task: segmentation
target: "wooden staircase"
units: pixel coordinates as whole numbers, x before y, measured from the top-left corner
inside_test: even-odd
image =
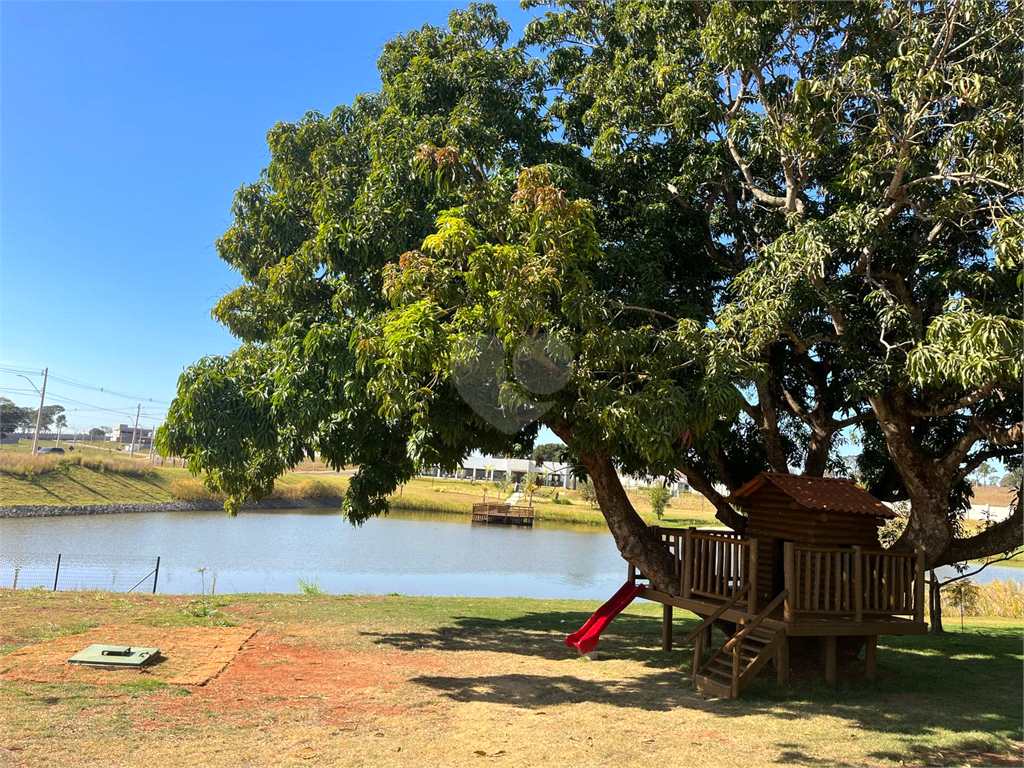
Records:
[[[697,690],[720,697],[736,699],[747,684],[765,665],[779,654],[786,639],[785,630],[775,630],[761,625],[739,638],[735,636],[694,674],[694,685]]]
[[[781,680],[789,669],[785,629],[768,626],[763,622],[778,605],[782,603],[787,595],[785,591],[778,596],[755,617],[741,627],[705,664],[701,664],[704,632],[722,612],[722,608],[707,618],[686,639],[697,638],[693,667],[693,685],[698,690],[709,694],[733,699],[738,698],[743,689],[769,661],[778,658]]]

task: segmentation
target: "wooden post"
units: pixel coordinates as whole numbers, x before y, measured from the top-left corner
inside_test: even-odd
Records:
[[[795,557],[794,542],[785,542],[784,547],[784,583],[787,593],[784,603],[784,620],[791,623],[794,619],[796,595],[796,580]]]
[[[837,639],[833,634],[824,638],[825,648],[825,678],[827,683],[832,684],[836,683]]]
[[[781,685],[788,683],[789,675],[789,661],[788,634],[783,640],[776,655],[775,660],[777,683]]]
[[[682,574],[681,593],[683,597],[689,599],[692,593],[693,572],[694,568],[694,551],[692,535],[696,528],[690,526],[684,533],[684,557],[682,567]]]
[[[750,589],[747,596],[748,609],[748,613],[755,615],[757,614],[758,584],[758,551],[759,545],[757,539],[748,539],[748,557],[749,579]]]
[[[663,604],[663,611],[662,644],[662,650],[667,652],[671,650],[672,645],[673,621],[673,607],[668,604]]]
[[[876,658],[877,652],[877,636],[873,635],[866,638],[865,657],[865,676],[868,680],[872,681],[876,680],[877,672]]]
[[[864,594],[862,549],[858,544],[853,547],[854,553],[853,558],[854,571],[853,582],[855,621],[859,623],[863,621],[863,602]]]
[[[636,581],[637,573],[635,565],[629,562],[628,567],[628,572],[627,579],[630,583],[635,585]]]
[[[920,623],[924,622],[925,580],[926,580],[925,557],[924,549],[916,549],[916,560],[914,590],[914,621]]]
[[[694,652],[694,658],[692,670],[692,683],[695,687],[697,676],[700,666],[703,649],[704,632],[700,632],[695,639]]]
[[[737,643],[732,650],[732,664],[731,687],[731,698],[735,699],[739,697],[740,659],[740,651],[741,643]]]

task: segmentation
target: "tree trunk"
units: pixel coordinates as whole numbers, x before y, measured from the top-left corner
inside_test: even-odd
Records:
[[[634,509],[621,483],[609,453],[603,449],[585,451],[575,451],[593,486],[601,512],[607,522],[621,556],[648,578],[652,587],[660,591],[676,593],[679,585],[673,557],[658,535],[647,526]],[[564,422],[550,421],[545,423],[566,445],[573,449],[571,427]]]
[[[931,578],[929,582],[929,616],[932,632],[938,634],[943,633],[941,591],[937,577],[934,571],[930,571]]]
[[[652,587],[658,590],[673,593],[678,591],[678,579],[673,558],[657,534],[648,527],[636,512],[622,486],[610,457],[606,451],[600,450],[580,452],[579,457],[594,486],[600,508],[623,558],[633,565],[649,580]]]
[[[907,526],[893,547],[903,549],[924,548],[928,568],[1001,554],[1021,545],[1024,524],[1020,503],[1012,512],[1009,518],[971,537],[956,540],[949,501],[954,479],[948,468],[949,458],[929,456],[922,448],[919,440],[913,434],[912,404],[909,397],[898,391],[890,395],[870,397],[870,402],[885,437],[887,448],[909,498],[911,510]]]

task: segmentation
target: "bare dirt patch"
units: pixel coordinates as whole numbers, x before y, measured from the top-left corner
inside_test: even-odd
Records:
[[[105,625],[78,634],[27,646],[5,655],[0,673],[7,679],[45,683],[70,682],[100,685],[115,685],[133,681],[145,676],[173,685],[201,686],[219,674],[238,653],[244,643],[255,634],[256,629],[244,627],[207,627],[163,628],[140,626]],[[87,646],[95,643],[160,648],[162,659],[142,669],[121,669],[93,668],[67,663],[70,657]]]
[[[160,715],[172,723],[190,717],[198,707],[220,714],[250,713],[252,719],[263,719],[275,711],[302,708],[327,722],[342,720],[351,711],[399,715],[408,710],[408,706],[392,702],[392,694],[416,674],[437,670],[443,663],[433,655],[396,652],[359,653],[310,645],[284,643],[260,633],[247,644],[218,678],[186,699],[169,695],[155,696],[151,699]]]

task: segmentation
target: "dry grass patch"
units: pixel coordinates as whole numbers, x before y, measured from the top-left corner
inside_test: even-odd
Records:
[[[3,678],[0,743],[5,765],[239,766],[243,765],[506,766],[769,766],[785,763],[805,765],[1020,765],[1020,629],[1015,622],[972,620],[965,636],[885,638],[879,647],[880,682],[831,687],[815,681],[778,690],[771,680],[756,681],[737,702],[706,699],[688,686],[689,652],[660,652],[660,606],[638,602],[617,618],[602,639],[600,661],[580,660],[562,641],[597,605],[574,601],[241,595],[217,599],[225,617],[259,630],[220,674],[206,685],[182,691],[168,687],[95,686],[77,682],[37,683]],[[79,608],[70,595],[42,596],[0,592],[2,616],[32,612],[32,619],[13,622],[13,635],[47,623],[64,626],[63,605]],[[152,624],[189,620],[167,596],[132,596],[127,601]],[[679,622],[679,632],[696,625],[688,615]]]
[[[0,673],[5,679],[45,683],[75,683],[97,685],[125,684],[143,678],[162,681],[170,685],[201,686],[219,674],[237,654],[244,643],[256,633],[254,629],[242,627],[194,627],[160,628],[141,626],[106,625],[77,634],[23,647],[4,655],[0,664]],[[92,644],[159,647],[162,658],[142,669],[101,669],[67,663],[70,656]]]

